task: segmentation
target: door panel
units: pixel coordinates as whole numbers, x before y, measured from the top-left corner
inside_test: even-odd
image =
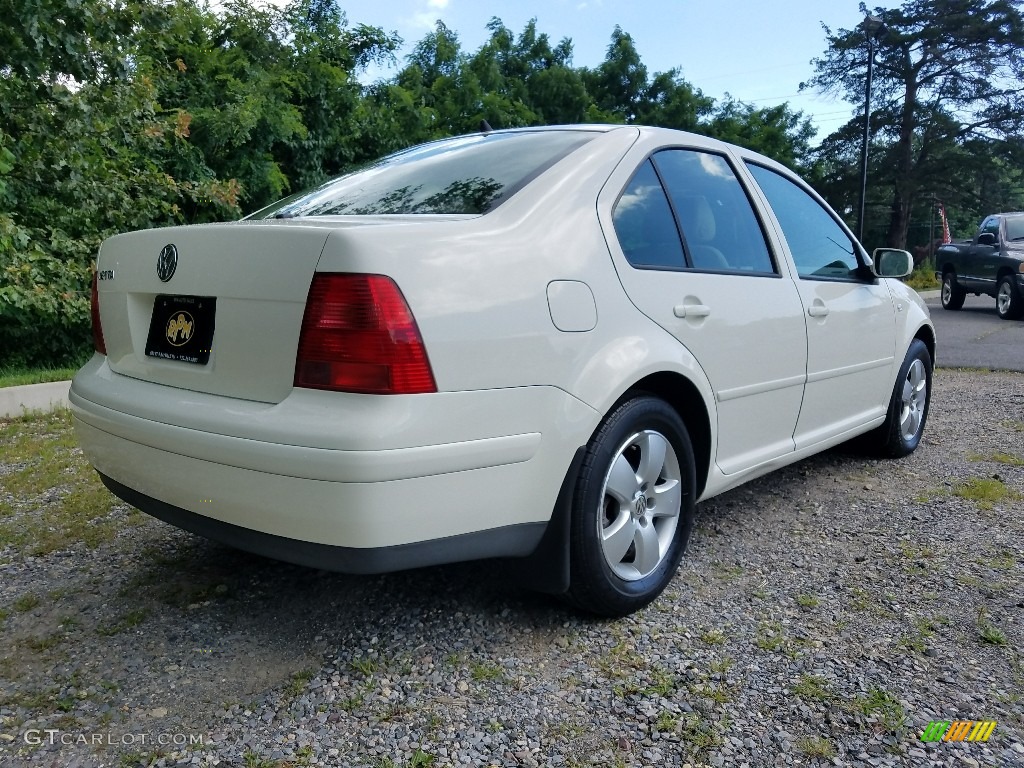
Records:
[[[717,404],[717,465],[727,475],[792,452],[793,432],[801,405],[806,365],[806,336],[801,299],[792,280],[779,276],[752,208],[727,161],[721,155],[685,150],[665,150],[641,166],[618,201],[613,217],[617,239],[627,264],[620,266],[620,277],[627,294],[640,310],[679,340],[700,363],[715,392]]]
[[[868,275],[857,244],[821,201],[791,179],[762,166],[748,163],[748,167],[770,204],[797,272],[796,283],[804,310],[807,329],[807,376],[803,402],[794,434],[795,445],[798,450],[859,427],[885,413],[895,378],[895,310],[887,286]]]
[[[807,384],[794,438],[797,450],[847,431],[885,413],[894,379],[894,353],[895,317],[888,289],[882,284],[801,280],[797,284],[804,306],[808,309],[807,326],[808,348]],[[823,306],[827,312],[813,316],[810,311]]]

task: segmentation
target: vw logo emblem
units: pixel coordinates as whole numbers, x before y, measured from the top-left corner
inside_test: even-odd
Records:
[[[168,282],[173,276],[177,267],[178,255],[175,245],[171,244],[166,244],[159,254],[157,266],[157,275],[162,282]]]
[[[648,500],[643,493],[638,493],[634,501],[634,516],[641,519],[646,514],[648,506]]]

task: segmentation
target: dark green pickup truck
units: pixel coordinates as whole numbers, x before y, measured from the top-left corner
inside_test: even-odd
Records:
[[[961,309],[967,293],[990,295],[996,299],[997,312],[1003,319],[1013,319],[1024,316],[1024,211],[990,215],[983,220],[974,239],[941,245],[936,252],[936,273],[942,284],[941,293],[942,306],[949,310]]]

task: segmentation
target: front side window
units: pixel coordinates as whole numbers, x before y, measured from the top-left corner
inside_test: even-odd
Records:
[[[571,131],[565,130],[470,135],[421,145],[387,157],[368,167],[330,181],[311,191],[290,197],[252,214],[249,218],[260,219],[331,215],[444,214],[484,214],[493,209],[546,169],[597,135],[591,131]]]
[[[993,216],[984,220],[978,233],[989,233],[995,235],[998,240],[999,228],[999,218]]]
[[[748,163],[748,167],[770,204],[781,227],[800,277],[815,279],[836,279],[851,280],[858,279],[859,263],[855,244],[829,212],[814,198],[801,187],[783,175],[756,164]]]

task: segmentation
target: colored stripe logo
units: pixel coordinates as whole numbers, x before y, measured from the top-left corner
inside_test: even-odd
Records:
[[[925,729],[920,739],[925,742],[951,741],[960,742],[966,741],[973,742],[984,742],[988,740],[995,728],[997,721],[932,721]]]

